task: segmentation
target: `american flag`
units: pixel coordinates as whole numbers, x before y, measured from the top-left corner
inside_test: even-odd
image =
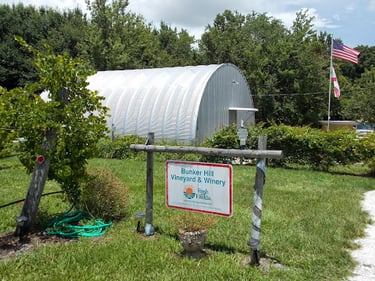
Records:
[[[333,57],[341,59],[352,62],[357,64],[358,62],[358,57],[360,53],[358,50],[351,48],[335,40],[333,40],[332,55]]]

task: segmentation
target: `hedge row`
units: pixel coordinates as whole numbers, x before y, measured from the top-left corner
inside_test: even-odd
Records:
[[[257,142],[260,135],[267,135],[267,150],[283,150],[283,159],[271,160],[268,163],[278,166],[288,167],[298,165],[306,165],[314,169],[324,170],[328,170],[328,168],[338,164],[345,165],[364,162],[374,166],[375,148],[375,134],[370,134],[363,138],[358,138],[355,131],[347,130],[325,131],[308,127],[294,127],[283,125],[274,125],[266,128],[261,124],[248,129],[247,149],[257,149]],[[237,130],[234,125],[220,131],[208,142],[211,146],[220,147],[228,144],[227,148],[238,148],[238,143],[236,134]]]
[[[127,136],[116,136],[114,140],[108,139],[103,139],[99,144],[99,150],[100,152],[98,156],[99,158],[120,159],[137,159],[146,161],[146,153],[142,152],[137,152],[129,148],[131,144],[146,144],[146,138],[139,137],[132,135]],[[162,162],[173,159],[177,160],[196,161],[200,161],[201,159],[199,155],[189,154],[163,153],[154,153],[154,160]],[[155,145],[182,145],[177,143],[173,142],[160,141],[155,143]]]
[[[328,132],[308,127],[294,127],[283,125],[274,125],[267,128],[260,124],[248,129],[248,135],[246,149],[257,149],[258,136],[263,135],[267,136],[267,149],[274,150],[283,150],[283,159],[270,159],[268,163],[273,166],[290,167],[301,165],[308,166],[314,169],[327,170],[331,167],[339,164],[342,165],[354,164],[360,162],[368,163],[375,172],[375,134],[370,134],[363,138],[359,139],[354,131],[348,130],[340,130]],[[145,139],[133,136],[117,137],[114,141],[108,140],[103,140],[100,146],[101,153],[99,157],[120,159],[139,158],[145,159],[145,153],[134,152],[130,148],[130,144],[135,143],[145,144]],[[236,126],[232,125],[224,128],[215,134],[211,139],[208,139],[201,145],[207,147],[239,149],[239,143]],[[154,158],[158,161],[164,161],[170,159],[223,162],[229,160],[197,155],[174,154],[168,153],[156,153]],[[159,142],[158,145],[165,145],[167,142]],[[180,145],[176,143],[172,144],[167,145]]]

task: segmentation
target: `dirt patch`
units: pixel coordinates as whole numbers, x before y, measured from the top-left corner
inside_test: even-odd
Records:
[[[21,240],[20,240],[18,236],[15,236],[13,232],[0,234],[0,261],[7,258],[11,258],[26,251],[29,251],[35,249],[40,246],[44,244],[59,243],[63,243],[72,240],[61,237],[53,235],[49,235],[42,231],[35,230],[31,232],[28,236]]]

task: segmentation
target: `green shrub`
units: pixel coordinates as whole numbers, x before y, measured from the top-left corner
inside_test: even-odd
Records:
[[[266,128],[263,124],[259,124],[248,129],[248,136],[246,148],[251,149],[257,149],[258,138],[261,134],[267,136],[267,149],[272,150],[283,150],[283,158],[279,159],[269,159],[267,164],[276,166],[291,167],[301,165],[308,166],[314,169],[321,170],[328,170],[329,168],[338,164],[345,165],[361,162],[369,162],[371,168],[372,163],[372,157],[375,157],[375,133],[361,139],[357,139],[355,131],[345,130],[340,130],[328,132],[306,126],[300,127],[293,127],[285,125],[273,125]],[[210,147],[231,148],[238,148],[237,142],[237,129],[235,125],[231,125],[216,133],[213,138],[205,142],[205,145]],[[207,159],[211,161],[216,159]]]
[[[375,133],[373,133],[365,136],[358,140],[361,145],[359,152],[361,154],[361,158],[363,162],[367,163],[370,169],[370,173],[375,176]]]
[[[375,157],[375,133],[370,133],[372,134],[368,134],[359,139],[358,140],[359,144],[360,144],[358,153],[360,154],[362,159],[364,162],[371,161],[372,158]]]
[[[0,158],[3,158],[8,157],[17,153],[18,145],[18,143],[14,142],[9,142],[0,147]]]
[[[303,165],[308,165],[315,169],[326,170],[330,167],[339,164],[350,164],[360,161],[361,156],[358,152],[359,144],[354,131],[342,130],[332,131],[328,132],[312,128],[306,126],[302,127],[294,127],[283,125],[275,125],[264,130],[268,138],[268,149],[275,149],[283,151],[284,157],[279,160],[272,160],[271,162],[282,166]]]
[[[307,126],[299,127],[295,127],[284,125],[274,125],[266,127],[261,123],[248,128],[248,136],[246,146],[247,149],[257,149],[259,136],[263,135],[267,136],[267,149],[272,150],[283,150],[283,158],[279,159],[269,159],[268,164],[273,166],[292,167],[303,165],[319,170],[326,170],[338,164],[345,165],[361,162],[369,163],[371,168],[372,157],[375,157],[375,133],[360,139],[357,139],[355,131],[345,130],[340,130],[327,132],[319,129],[311,128]],[[100,153],[99,157],[107,158],[126,159],[134,158],[146,160],[146,153],[142,152],[136,152],[130,149],[130,144],[144,144],[146,139],[135,136],[124,136],[122,137],[117,137],[114,142],[109,139],[103,140],[100,144]],[[226,127],[214,134],[212,138],[206,140],[201,146],[214,148],[239,149],[238,129],[235,124]],[[164,162],[167,160],[176,160],[197,161],[221,163],[226,163],[234,160],[227,157],[210,156],[195,154],[161,153],[154,153],[154,157],[155,161]],[[158,141],[154,145],[168,145],[181,146],[177,142]]]
[[[238,129],[235,124],[233,124],[223,128],[219,131],[215,133],[211,139],[206,139],[202,146],[207,147],[227,149],[240,149],[239,140],[237,134]],[[226,163],[232,160],[227,157],[215,156],[203,155],[201,157],[201,161],[205,162]]]
[[[375,175],[375,157],[373,157],[373,158],[369,160],[368,165],[369,166],[371,175]]]
[[[83,184],[81,186],[80,202],[81,208],[87,211],[96,218],[104,219],[105,220],[120,219],[124,217],[126,213],[126,208],[129,198],[129,189],[111,173],[103,168],[101,170],[89,171],[89,175],[87,181]]]
[[[216,148],[235,149],[239,149],[239,142],[237,134],[238,130],[235,124],[233,124],[223,128],[219,131],[213,135],[212,139],[208,139],[204,142],[205,146]]]
[[[113,141],[108,138],[101,140],[99,144],[99,153],[98,157],[102,158],[115,159],[132,159],[140,157],[143,155],[129,148],[131,144],[144,144],[147,139],[132,135],[127,136],[117,136]]]
[[[116,137],[114,141],[108,138],[100,141],[99,148],[100,152],[98,156],[99,158],[118,159],[131,159],[146,160],[146,152],[137,152],[131,149],[130,146],[132,144],[145,144],[146,140],[145,138],[140,137],[132,135],[126,136],[120,136]],[[154,153],[154,157],[155,161],[164,162],[167,160],[172,160],[199,161],[201,157],[197,154],[191,154],[169,153]],[[173,146],[181,146],[182,144],[175,142],[167,142],[166,140],[162,141],[158,141],[153,144],[162,146],[166,145]]]
[[[154,157],[155,161],[162,162],[169,160],[191,161],[200,161],[200,156],[199,154],[179,153],[174,153],[165,152],[161,153],[154,153]],[[162,140],[164,141],[159,141],[155,142],[155,145],[162,146],[187,146],[184,144],[182,144],[175,141],[170,141]]]

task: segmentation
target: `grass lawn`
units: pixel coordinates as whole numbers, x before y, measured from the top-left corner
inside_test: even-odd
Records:
[[[0,280],[164,280],[289,280],[342,280],[351,273],[354,267],[349,250],[355,248],[354,239],[362,235],[369,218],[361,210],[360,203],[364,192],[375,189],[375,178],[302,170],[267,168],[266,183],[264,189],[263,202],[261,253],[269,261],[283,265],[279,267],[256,268],[248,265],[250,250],[246,243],[250,237],[253,191],[255,167],[241,166],[233,166],[234,192],[234,213],[232,218],[219,218],[219,223],[209,229],[206,248],[208,255],[200,259],[189,259],[181,255],[181,247],[177,238],[172,217],[179,211],[167,208],[165,202],[164,163],[154,162],[154,225],[157,231],[154,236],[146,238],[136,233],[136,212],[145,212],[145,185],[146,163],[133,160],[112,160],[94,159],[89,162],[90,166],[96,168],[107,168],[130,188],[131,201],[127,211],[128,216],[125,220],[115,223],[108,233],[98,238],[81,238],[72,243],[44,245],[35,250],[23,253],[13,258],[0,260]],[[16,158],[0,159],[0,206],[25,197],[30,178]],[[61,194],[42,197],[40,208],[42,214],[54,214],[67,211],[70,206],[62,200]],[[15,230],[15,219],[20,213],[22,205],[16,204],[0,210],[0,233]],[[44,192],[59,190],[57,184],[48,181]]]

